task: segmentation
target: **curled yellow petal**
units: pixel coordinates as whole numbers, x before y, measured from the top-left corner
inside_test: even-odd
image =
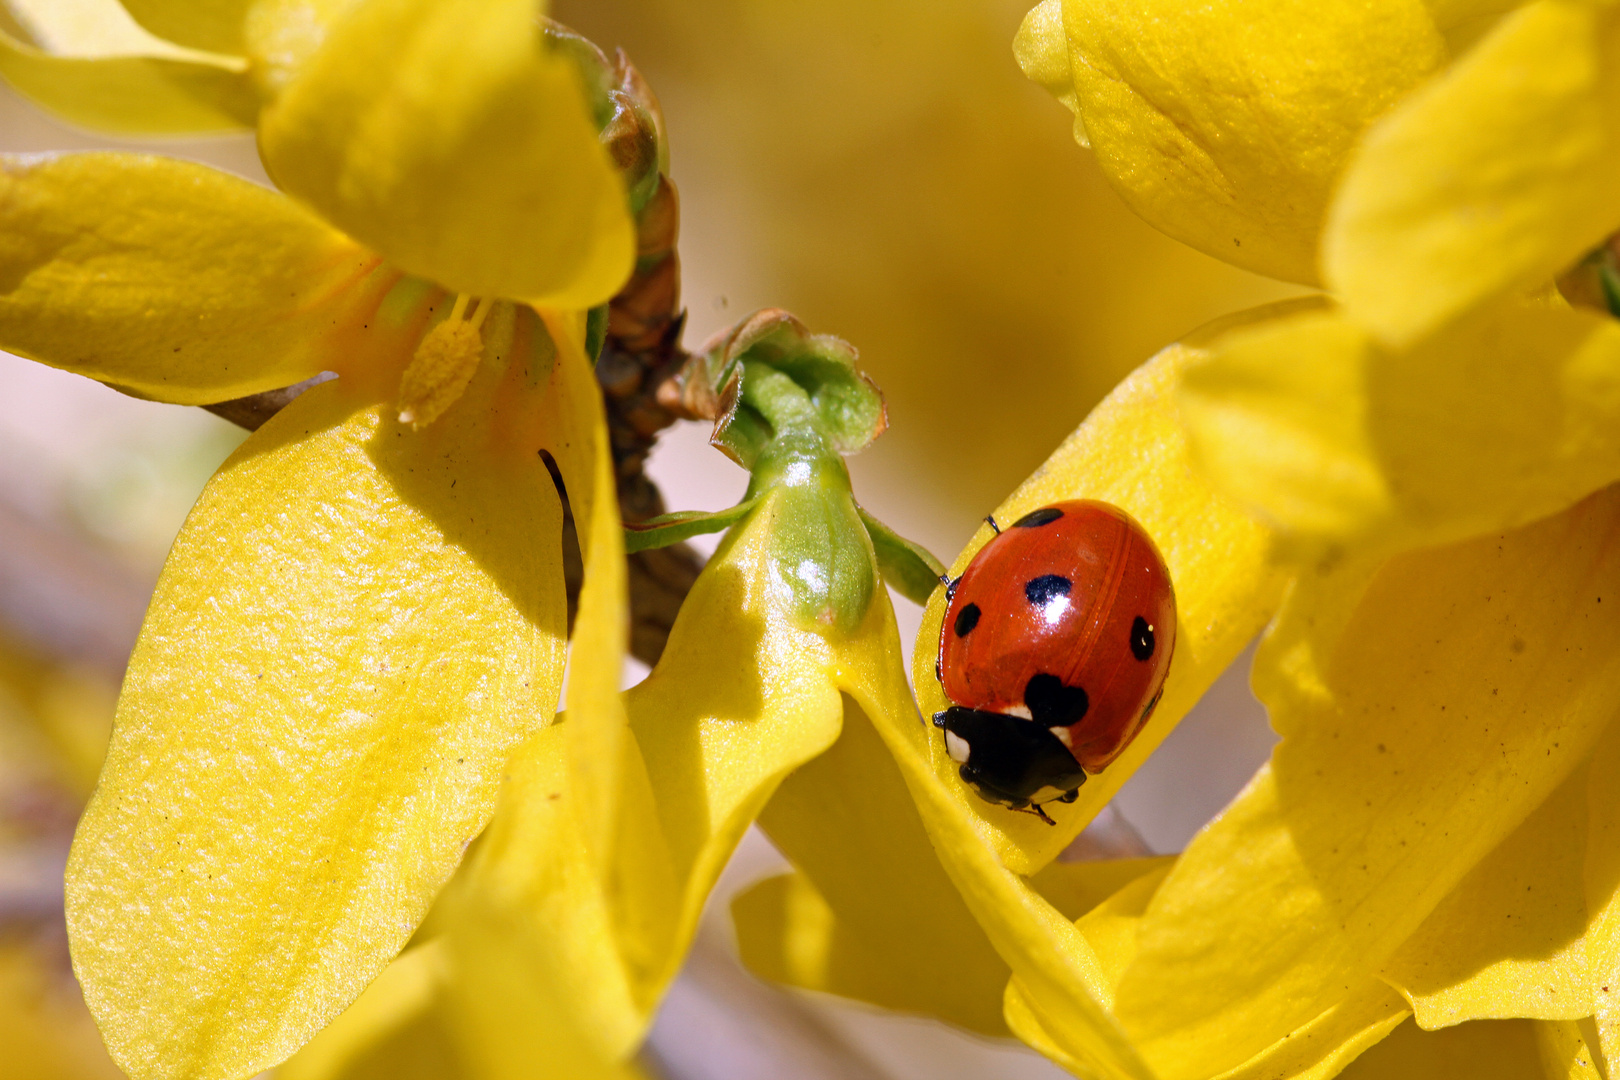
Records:
[[[378,259],[276,193],[207,167],[164,158],[88,152],[51,157],[0,157],[0,347],[162,400],[186,404],[214,402],[285,386],[373,352],[385,331],[367,324],[396,275],[378,269]]]
[[[1213,343],[1208,359],[1189,368],[1179,398],[1199,464],[1220,489],[1278,527],[1289,540],[1335,551],[1355,547],[1385,550],[1447,542],[1488,531],[1516,527],[1560,510],[1620,477],[1620,325],[1592,313],[1513,301],[1485,310],[1407,351],[1384,349],[1346,315],[1332,312],[1305,313],[1236,331]]]
[[[962,783],[953,772],[944,777],[931,752],[938,737],[917,711],[892,644],[893,614],[885,593],[877,595],[868,618],[881,619],[880,632],[868,637],[865,647],[841,650],[839,683],[869,717],[900,770],[946,872],[997,953],[1027,989],[1044,1028],[1062,1038],[1062,1060],[1078,1062],[1089,1072],[1148,1080],[1152,1074],[1106,1009],[1106,979],[1092,950],[1067,917],[1002,862],[995,839],[967,805]]]
[[[1357,5],[1320,4],[1297,0],[1216,3],[1192,7],[1169,0],[1062,0],[1075,93],[1086,132],[1105,174],[1135,211],[1171,236],[1230,263],[1290,281],[1317,281],[1317,246],[1331,191],[1348,153],[1365,128],[1445,60],[1445,42],[1426,6],[1416,0],[1383,0]]]
[[[1006,1036],[1001,998],[1009,972],[944,871],[895,762],[863,709],[845,698],[841,736],[829,750],[789,775],[759,818],[761,826],[799,872],[762,883],[732,904],[741,955],[752,972],[779,982],[866,1001],[887,1008],[929,1015],[987,1035]]]
[[[191,48],[219,53],[240,55],[244,52],[243,27],[247,12],[253,5],[253,0],[121,0],[124,7],[143,27],[162,38]]]
[[[619,1060],[633,1052],[689,944],[705,899],[741,835],[786,774],[826,749],[837,736],[843,707],[828,674],[833,661],[825,638],[794,625],[791,600],[767,571],[773,501],[769,498],[726,541],[695,585],[679,613],[662,658],[647,679],[622,697],[604,681],[613,706],[628,714],[629,729],[617,729],[600,702],[594,715],[581,714],[597,692],[571,674],[568,711],[558,725],[529,740],[514,760],[501,805],[466,879],[466,904],[514,927],[513,948],[530,948],[537,976],[557,981],[568,1011],[604,1054]],[[586,632],[583,600],[574,644],[577,665]],[[623,621],[602,629],[622,649]],[[617,503],[610,496],[597,501],[616,521]]]
[[[1323,272],[1355,319],[1391,345],[1411,343],[1485,298],[1537,285],[1573,263],[1620,225],[1620,197],[1611,180],[1620,169],[1620,11],[1575,0],[1538,0],[1511,14],[1456,65],[1373,127],[1349,166],[1323,241]]]
[[[1037,471],[994,512],[999,520],[1013,520],[1036,507],[1062,499],[1096,498],[1121,506],[1142,523],[1167,561],[1176,595],[1178,622],[1176,652],[1163,697],[1150,722],[1123,755],[1100,774],[1087,779],[1075,804],[1046,807],[1059,824],[1053,829],[1034,816],[1006,810],[979,799],[965,788],[940,739],[930,740],[927,749],[941,778],[1011,870],[1026,874],[1036,872],[1064,848],[1168,734],[1214,680],[1265,625],[1280,599],[1285,577],[1269,560],[1270,532],[1215,489],[1192,466],[1188,445],[1178,419],[1173,393],[1183,373],[1203,356],[1203,342],[1229,324],[1221,323],[1161,352],[1121,384]],[[944,607],[943,589],[928,604],[913,654],[913,680],[925,716],[947,707],[934,668]],[[956,575],[992,534],[983,527],[951,567]],[[1243,314],[1240,321],[1296,310],[1292,303]]]
[[[563,666],[560,517],[549,476],[533,452],[511,453],[490,435],[485,411],[456,412],[426,432],[411,434],[349,396],[340,380],[308,391],[247,440],[206,489],[173,548],[133,657],[100,785],[81,822],[69,866],[68,917],[78,974],[115,1058],[132,1077],[238,1078],[280,1061],[346,1006],[398,951],[491,813],[509,750],[552,714]]]
[[[350,8],[327,29],[323,42],[262,117],[259,142],[267,169],[280,187],[309,203],[329,220],[406,271],[459,292],[582,310],[610,299],[632,270],[634,235],[622,182],[597,137],[577,68],[544,44],[531,0],[367,0]]]
[[[125,136],[151,136],[179,133],[219,133],[253,128],[259,110],[258,92],[246,71],[235,66],[162,56],[58,56],[36,49],[0,31],[0,76],[19,92],[73,124]]]
[[[1620,706],[1620,611],[1605,587],[1620,574],[1620,490],[1610,488],[1553,518],[1509,533],[1399,556],[1383,566],[1348,617],[1326,610],[1310,615],[1345,624],[1336,648],[1304,665],[1291,647],[1311,629],[1307,618],[1287,620],[1262,644],[1254,682],[1283,737],[1268,768],[1188,848],[1144,915],[1138,954],[1121,982],[1116,1011],[1163,1080],[1176,1080],[1234,1066],[1329,1006],[1346,986],[1374,972],[1472,868],[1554,791],[1583,760]]]

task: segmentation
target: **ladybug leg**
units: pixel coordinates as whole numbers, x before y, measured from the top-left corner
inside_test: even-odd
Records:
[[[1027,812],[1033,813],[1050,826],[1055,826],[1056,822],[1048,816],[1040,804],[1033,804],[1029,807]]]
[[[1001,529],[992,515],[987,515],[984,520],[990,527],[996,535],[1000,535]]]

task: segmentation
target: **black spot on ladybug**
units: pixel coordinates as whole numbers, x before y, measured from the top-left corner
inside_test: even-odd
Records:
[[[1045,507],[1033,511],[1023,516],[1013,524],[1013,528],[1034,528],[1046,525],[1063,517],[1063,511],[1055,507]]]
[[[1055,574],[1046,574],[1033,579],[1026,583],[1024,591],[1027,599],[1032,605],[1043,608],[1060,597],[1068,598],[1073,584],[1069,579]]]
[[[1155,640],[1152,628],[1143,617],[1137,616],[1134,620],[1131,628],[1130,639],[1131,650],[1135,658],[1139,661],[1146,661],[1152,657],[1155,647]]]
[[[954,621],[953,628],[957,637],[963,637],[970,633],[978,623],[981,613],[980,609],[975,603],[967,603],[958,613]]]
[[[1083,688],[1065,685],[1058,676],[1047,673],[1041,673],[1032,677],[1025,686],[1024,702],[1035,722],[1043,728],[1072,725],[1084,717],[1089,707],[1088,695]]]

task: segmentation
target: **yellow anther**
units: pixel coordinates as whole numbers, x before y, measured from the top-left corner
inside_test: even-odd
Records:
[[[463,319],[469,299],[466,295],[459,295],[449,316],[425,335],[401,378],[399,393],[399,421],[419,430],[439,418],[460,398],[476,371],[483,351],[479,329],[489,307],[488,299],[480,300],[470,319]]]

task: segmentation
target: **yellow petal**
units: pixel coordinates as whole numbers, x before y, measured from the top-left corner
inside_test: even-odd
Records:
[[[1200,466],[1222,490],[1277,526],[1290,539],[1335,550],[1356,546],[1386,550],[1441,543],[1544,518],[1620,477],[1620,325],[1592,313],[1512,302],[1481,313],[1405,353],[1383,349],[1343,314],[1307,313],[1234,332],[1214,344],[1210,359],[1189,369],[1179,398]]]
[[[1121,983],[1117,1012],[1164,1080],[1176,1080],[1234,1066],[1330,1005],[1343,990],[1381,965],[1453,887],[1578,766],[1620,705],[1620,611],[1604,587],[1620,573],[1620,490],[1608,489],[1555,518],[1503,535],[1396,557],[1378,574],[1346,625],[1337,648],[1313,670],[1283,664],[1308,620],[1292,619],[1264,643],[1256,664],[1256,688],[1284,737],[1268,769],[1190,845],[1145,915],[1137,958]]]
[[[1006,1037],[1001,998],[1010,971],[992,947],[943,869],[894,760],[861,707],[845,699],[842,733],[830,750],[797,769],[783,782],[760,818],[760,824],[800,873],[766,881],[733,903],[740,953],[752,972],[775,981],[861,1000],[887,1008],[929,1015],[987,1035]]]
[[[1529,1020],[1473,1022],[1430,1033],[1405,1023],[1338,1074],[1344,1080],[1433,1080],[1456,1077],[1471,1080],[1529,1080],[1543,1076],[1535,1028],[1538,1026]]]
[[[741,835],[785,774],[826,749],[837,736],[843,707],[827,673],[833,661],[826,640],[793,624],[791,600],[767,572],[773,499],[768,499],[725,542],[685,600],[659,664],[645,681],[623,696],[633,739],[621,749],[613,786],[603,791],[609,772],[600,760],[588,775],[570,729],[602,719],[578,716],[582,684],[570,681],[570,707],[562,722],[527,742],[514,761],[500,807],[468,876],[468,902],[523,930],[514,940],[535,952],[531,965],[560,981],[568,1009],[605,1055],[622,1058],[634,1050],[690,941],[705,898]],[[606,834],[597,818],[601,799],[615,799],[618,827]]]
[[[1371,130],[1348,170],[1323,243],[1323,272],[1353,317],[1391,344],[1409,344],[1486,297],[1539,284],[1576,260],[1620,225],[1620,197],[1611,181],[1620,167],[1620,10],[1571,0],[1539,0],[1510,15],[1445,75],[1416,93]]]
[[[268,170],[280,187],[308,202],[328,219],[405,270],[463,293],[520,300],[558,308],[583,309],[610,299],[630,272],[635,246],[623,184],[597,138],[577,70],[567,59],[543,46],[532,0],[365,0],[332,24],[322,45],[262,118],[259,143]]]
[[[307,392],[246,441],[205,491],[171,553],[130,666],[101,783],[80,824],[69,868],[68,914],[78,972],[114,1056],[132,1077],[242,1078],[280,1061],[346,1006],[400,948],[492,810],[508,751],[554,710],[563,665],[560,518],[549,477],[536,456],[491,438],[488,412],[468,405],[495,396],[500,381],[487,377],[436,426],[414,436],[344,392],[342,379]]]
[[[18,354],[127,388],[145,396],[185,404],[215,402],[296,383],[325,369],[339,369],[379,347],[369,339],[393,336],[367,325],[396,274],[378,270],[378,260],[277,193],[206,167],[157,157],[102,153],[5,158],[0,163],[0,344]]]
[[[122,0],[123,6],[145,28],[160,37],[190,48],[228,54],[244,53],[243,25],[248,9],[253,6],[253,0]]]
[[[1583,873],[1588,920],[1585,941],[1590,982],[1588,989],[1593,1003],[1592,1029],[1586,1035],[1587,1044],[1607,1062],[1610,1069],[1620,1067],[1620,725],[1613,725],[1595,752],[1589,767],[1587,845]]]
[[[994,512],[998,520],[1013,520],[1034,508],[1063,499],[1098,498],[1123,507],[1145,526],[1166,559],[1176,593],[1178,624],[1175,656],[1163,697],[1151,720],[1124,754],[1104,772],[1087,780],[1075,804],[1046,807],[1059,824],[1053,829],[1034,816],[1003,809],[977,798],[963,784],[940,739],[929,740],[927,751],[947,789],[953,791],[1009,869],[1032,874],[1056,856],[1116,792],[1216,678],[1263,627],[1280,599],[1284,578],[1268,559],[1269,532],[1194,472],[1172,395],[1184,371],[1201,357],[1205,336],[1231,324],[1222,322],[1162,352],[1123,382],[1036,472]],[[925,716],[947,707],[934,668],[944,607],[943,589],[928,604],[913,654],[913,681]],[[952,566],[957,575],[992,533],[983,527]],[[1243,314],[1239,322],[1297,309],[1294,303]]]
[[[1598,1066],[1584,1038],[1585,1025],[1574,1021],[1567,1020],[1535,1023],[1535,1032],[1544,1074],[1550,1080],[1605,1080],[1605,1074]]]
[[[150,136],[175,133],[219,133],[253,128],[259,109],[258,93],[245,69],[187,59],[146,56],[75,57],[47,54],[0,32],[0,76],[19,92],[73,124],[125,136]]]
[[[6,0],[5,9],[25,36],[24,41],[50,54],[78,57],[135,56],[166,56],[176,58],[199,59],[193,52],[155,36],[141,26],[117,0]]]
[[[1082,1063],[1086,1072],[1148,1080],[1150,1073],[1103,1004],[1107,985],[1095,955],[1070,920],[1000,860],[994,835],[986,835],[955,772],[943,777],[933,755],[935,732],[918,714],[893,645],[893,614],[886,593],[877,594],[867,621],[880,620],[878,631],[867,637],[865,646],[840,649],[839,685],[871,720],[898,766],[947,874],[998,953],[1026,988],[1043,1027],[1062,1040],[1062,1059]]]
[[[1587,846],[1587,768],[1578,769],[1498,847],[1479,862],[1390,959],[1379,974],[1408,996],[1418,1025],[1429,1030],[1469,1020],[1519,1018],[1573,1021],[1592,1014],[1593,1005],[1584,934],[1587,919],[1581,872]]]
[[[1445,61],[1445,44],[1430,14],[1419,0],[1379,0],[1357,5],[1319,4],[1297,0],[1239,3],[1233,0],[1190,8],[1173,0],[1063,0],[1063,11],[1079,108],[1100,166],[1134,211],[1171,236],[1230,263],[1276,277],[1312,284],[1317,279],[1316,248],[1331,191],[1351,147],[1363,129]]]

